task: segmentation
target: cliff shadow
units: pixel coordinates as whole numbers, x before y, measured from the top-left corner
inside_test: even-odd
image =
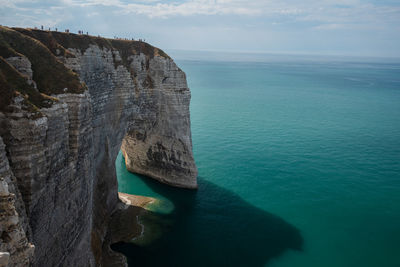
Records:
[[[225,189],[199,177],[199,187],[198,191],[173,188],[159,183],[145,177],[136,176],[141,179],[153,190],[159,194],[164,196],[174,203],[175,209],[173,213],[168,215],[159,214],[161,220],[168,218],[174,221],[160,239],[148,246],[140,246],[130,243],[119,243],[112,246],[114,250],[121,252],[128,257],[129,266],[264,266],[272,259],[276,258],[289,249],[293,250],[302,251],[303,239],[298,229],[281,218],[273,214],[260,209],[250,204],[237,195]]]

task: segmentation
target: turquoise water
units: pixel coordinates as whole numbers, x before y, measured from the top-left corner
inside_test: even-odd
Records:
[[[121,154],[116,161],[120,192],[152,196],[172,202],[175,210],[169,214],[160,214],[161,222],[165,219],[170,223],[160,223],[165,233],[159,240],[146,247],[140,247],[133,244],[119,244],[115,248],[127,254],[130,264],[139,263],[144,266],[269,266],[278,267],[301,266],[365,266],[400,266],[400,64],[395,63],[322,60],[281,59],[277,57],[271,62],[242,62],[178,60],[178,65],[186,72],[192,93],[191,112],[194,153],[199,172],[199,188],[197,192],[175,189],[127,172]]]

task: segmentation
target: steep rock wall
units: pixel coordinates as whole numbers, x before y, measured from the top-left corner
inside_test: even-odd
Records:
[[[2,96],[0,111],[0,134],[5,144],[0,150],[7,158],[21,196],[15,201],[21,222],[20,226],[35,246],[35,252],[32,260],[33,266],[86,266],[101,265],[104,260],[104,251],[109,249],[105,241],[109,219],[118,204],[115,158],[122,146],[128,169],[176,186],[195,188],[197,172],[192,153],[189,110],[190,94],[184,74],[167,55],[160,50],[141,42],[113,40],[70,34],[0,27],[1,66],[0,81],[6,90]],[[40,54],[49,59],[43,62],[35,56]],[[77,74],[82,84],[75,81]],[[15,263],[12,251],[10,261]],[[53,64],[46,67],[41,64]]]
[[[33,245],[29,243],[26,235],[28,225],[23,202],[19,191],[16,185],[16,180],[9,166],[9,163],[4,150],[5,146],[1,137],[0,138],[0,213],[0,251],[4,253],[0,253],[0,266],[27,266],[31,262],[34,249]]]

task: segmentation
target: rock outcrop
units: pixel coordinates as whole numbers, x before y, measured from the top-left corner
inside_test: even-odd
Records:
[[[8,160],[5,154],[3,141],[0,136],[0,217],[0,266],[28,266],[32,259],[34,249],[33,245],[29,243],[26,234],[28,232],[25,224],[25,230],[22,221],[27,222],[23,207],[23,202],[16,184],[16,180],[10,169]],[[15,203],[22,205],[19,209],[19,213],[17,213],[17,209]]]
[[[119,205],[115,167],[115,160],[119,150],[123,151],[129,170],[149,176],[162,182],[181,187],[195,188],[197,172],[192,153],[189,110],[190,94],[184,74],[168,56],[160,50],[142,42],[108,39],[64,33],[0,27],[0,138],[0,153],[1,157],[0,176],[4,195],[10,201],[6,208],[1,203],[0,238],[9,236],[12,231],[21,233],[0,245],[0,252],[9,252],[9,267],[29,262],[36,266],[100,266],[109,261],[106,257],[110,250],[106,238],[111,216]],[[19,249],[12,249],[18,236]],[[7,216],[14,216],[11,225]]]
[[[151,88],[142,99],[142,105],[146,115],[136,119],[135,124],[124,139],[121,148],[129,171],[152,177],[162,182],[179,187],[196,188],[197,184],[196,180],[197,172],[193,159],[191,138],[189,106],[190,100],[190,92],[188,88],[185,75],[172,60],[165,59],[161,57],[155,57],[149,60],[149,70],[144,69],[146,59],[142,53],[139,57],[132,57],[131,68],[137,74],[138,86],[145,91],[143,85],[147,80],[151,80]]]

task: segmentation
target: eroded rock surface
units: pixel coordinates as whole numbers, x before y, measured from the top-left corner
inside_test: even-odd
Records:
[[[128,170],[137,173],[152,177],[162,182],[179,187],[197,188],[197,170],[193,159],[191,138],[189,106],[190,100],[190,92],[188,88],[185,75],[171,59],[165,59],[161,57],[155,57],[149,60],[148,69],[144,69],[139,66],[145,66],[145,58],[142,53],[140,57],[132,57],[131,69],[136,73],[137,84],[142,85],[141,91],[146,92],[140,96],[140,104],[145,110],[144,115],[137,118],[132,128],[124,139],[121,147]],[[143,87],[147,79],[151,79],[152,87],[147,90]]]
[[[25,258],[35,266],[106,266],[110,261],[110,248],[106,240],[110,219],[119,206],[115,166],[115,159],[122,145],[128,169],[176,186],[195,188],[197,172],[192,153],[189,110],[190,94],[184,74],[169,57],[160,50],[142,42],[115,40],[72,34],[0,27],[0,103],[0,133],[5,145],[0,147],[0,152],[9,163],[9,171],[0,173],[1,180],[9,179],[8,186],[14,190],[15,200],[13,206],[17,214],[17,227],[23,235],[18,244],[34,244],[35,250],[33,257],[29,257],[32,250],[28,245],[24,245],[27,256],[18,256],[16,250],[0,247],[0,252],[6,251],[10,253],[9,264],[20,265]],[[4,229],[4,223],[0,220],[0,228]],[[122,265],[124,259],[116,256]]]
[[[28,241],[26,234],[28,231],[23,227],[23,223],[26,222],[26,216],[23,209],[24,204],[17,187],[15,178],[9,166],[8,160],[4,152],[4,144],[2,139],[0,136],[0,266],[28,266],[31,262],[34,250],[34,246],[30,243]],[[20,214],[17,213],[17,206],[19,206]]]

